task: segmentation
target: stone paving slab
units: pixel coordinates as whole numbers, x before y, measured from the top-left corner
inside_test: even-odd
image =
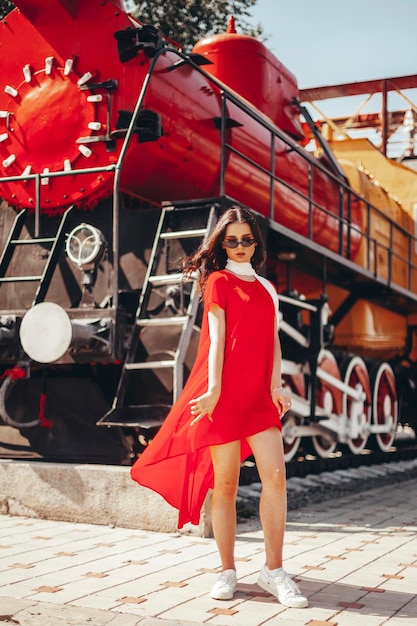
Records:
[[[310,606],[305,610],[287,609],[255,585],[258,573],[264,561],[262,532],[257,517],[239,524],[236,545],[238,588],[233,600],[221,602],[210,599],[209,591],[219,572],[219,560],[214,540],[175,532],[165,533],[118,527],[0,515],[0,622],[22,626],[191,626],[206,624],[220,626],[271,626],[280,623],[286,626],[349,626],[365,623],[369,626],[417,626],[417,480],[405,480],[404,473],[397,483],[383,484],[371,490],[339,496],[289,511],[285,547],[285,566],[309,598]],[[382,473],[368,472],[372,478],[384,482]],[[408,472],[410,465],[402,465],[403,472]]]

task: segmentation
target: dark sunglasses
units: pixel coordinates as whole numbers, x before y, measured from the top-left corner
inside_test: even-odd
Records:
[[[231,249],[237,248],[240,244],[245,248],[252,246],[257,241],[253,238],[247,237],[245,237],[240,240],[234,239],[232,239],[223,241],[223,244],[228,248],[233,248]]]

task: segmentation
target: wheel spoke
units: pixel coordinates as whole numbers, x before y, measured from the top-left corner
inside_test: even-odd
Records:
[[[363,398],[359,401],[355,400],[347,394],[343,394],[343,412],[347,417],[352,436],[347,439],[347,445],[352,453],[358,454],[365,448],[368,437],[367,431],[370,425],[371,415],[371,388],[369,375],[364,361],[359,357],[356,356],[349,359],[344,365],[344,382],[357,391],[362,392]]]
[[[330,384],[324,380],[318,379],[317,383],[316,398],[316,406],[324,409],[330,414],[339,414],[341,410],[341,392],[336,389]],[[319,435],[312,437],[312,442],[313,452],[322,458],[329,458],[336,450],[338,443],[336,439]],[[319,368],[334,376],[340,380],[341,378],[339,369],[334,355],[326,349],[322,354],[319,364]]]
[[[286,463],[292,460],[297,453],[301,442],[301,437],[295,435],[293,431],[295,427],[302,424],[303,419],[290,411],[282,418],[283,431],[282,429],[284,448],[284,459]],[[283,380],[288,390],[300,396],[304,397],[305,393],[305,389],[303,376],[300,374],[298,375],[284,375]]]
[[[285,462],[292,460],[296,454],[299,449],[301,438],[293,435],[293,430],[300,422],[299,418],[289,411],[284,417],[282,421],[283,427],[284,455]]]
[[[385,426],[389,427],[390,431],[386,433],[376,433],[375,438],[378,446],[383,452],[387,452],[391,447],[394,441],[398,417],[398,401],[395,377],[391,367],[385,362],[374,368],[372,373],[373,389],[372,421],[374,425]]]

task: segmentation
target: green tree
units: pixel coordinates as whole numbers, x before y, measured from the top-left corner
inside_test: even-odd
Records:
[[[0,19],[2,18],[10,12],[14,7],[14,3],[8,0],[0,0]]]
[[[127,0],[126,5],[131,9],[133,14],[142,22],[152,24],[160,28],[164,35],[176,41],[188,51],[199,40],[208,35],[226,32],[228,18],[233,14],[236,19],[236,28],[238,32],[265,39],[263,30],[260,24],[255,27],[250,22],[250,8],[256,4],[257,0]]]

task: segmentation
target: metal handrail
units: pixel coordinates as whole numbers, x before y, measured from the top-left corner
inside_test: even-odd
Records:
[[[222,129],[224,129],[227,106],[225,101],[230,100],[234,105],[260,123],[271,134],[271,153],[273,152],[275,139],[279,138],[288,146],[302,156],[309,164],[309,191],[308,196],[304,193],[276,175],[272,166],[273,160],[272,155],[270,159],[271,167],[270,171],[226,142],[226,134],[222,132],[222,143],[221,150],[222,154],[228,150],[263,173],[270,177],[269,205],[272,219],[273,197],[274,184],[278,183],[289,189],[299,197],[307,201],[309,206],[309,240],[314,241],[312,225],[313,207],[339,222],[339,239],[338,252],[340,256],[350,259],[350,252],[352,233],[355,232],[366,240],[367,271],[371,271],[371,248],[374,247],[374,253],[380,248],[388,250],[388,277],[387,284],[391,286],[393,269],[392,262],[394,257],[406,263],[408,276],[407,283],[410,290],[413,271],[417,269],[411,259],[412,244],[417,245],[417,237],[395,222],[380,209],[371,203],[317,161],[290,138],[284,134],[260,114],[253,110],[222,86],[220,93],[222,98]],[[316,169],[321,171],[339,187],[340,204],[341,210],[345,205],[342,198],[346,197],[348,217],[344,218],[342,213],[337,214],[328,210],[313,199],[313,176]],[[389,226],[391,245],[386,247],[371,235],[372,219],[376,215]],[[351,223],[351,214],[352,198],[365,205],[366,221],[368,227],[367,233],[361,230]],[[409,256],[403,256],[393,251],[394,232],[405,238]],[[374,272],[377,278],[376,256],[374,254]],[[225,180],[220,183],[220,189],[225,190]],[[346,256],[344,252],[344,242],[346,238]],[[221,176],[226,176],[224,171]]]
[[[114,308],[118,308],[119,280],[119,215],[120,203],[119,188],[120,178],[124,162],[130,142],[133,136],[138,114],[142,106],[156,63],[160,56],[166,52],[166,48],[163,48],[156,53],[151,62],[141,88],[119,155],[115,168],[115,174],[113,184],[113,261],[113,273],[114,277],[113,284],[113,291],[112,295]]]

